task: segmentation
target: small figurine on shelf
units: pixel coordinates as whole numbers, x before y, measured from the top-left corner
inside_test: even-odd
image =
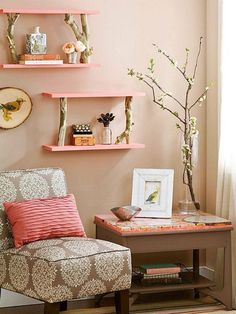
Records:
[[[73,124],[72,127],[73,145],[80,146],[88,146],[95,145],[95,138],[93,135],[91,127],[89,124]]]
[[[79,54],[84,51],[85,51],[86,47],[82,42],[83,41],[78,41],[74,43],[74,42],[65,43],[62,48],[62,50],[66,53],[67,57],[67,59],[68,63],[73,64],[77,63],[78,56],[78,52]]]
[[[37,27],[34,27],[34,32],[26,35],[26,53],[29,54],[46,54],[47,50],[46,41],[46,34],[42,33],[39,31],[40,27],[39,26],[35,26]]]
[[[101,114],[100,118],[97,119],[98,122],[103,123],[104,127],[102,135],[102,144],[103,144],[107,145],[112,144],[112,132],[110,128],[109,129],[110,122],[114,120],[115,116],[114,117],[113,113],[107,113],[105,114]]]

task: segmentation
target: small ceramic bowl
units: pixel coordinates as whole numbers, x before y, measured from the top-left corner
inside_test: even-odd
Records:
[[[134,218],[141,210],[141,208],[136,206],[123,206],[121,207],[116,207],[111,209],[112,213],[118,218],[123,221],[127,221],[132,219],[130,218]]]

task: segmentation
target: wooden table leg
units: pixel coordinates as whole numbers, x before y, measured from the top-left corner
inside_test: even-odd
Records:
[[[216,299],[223,303],[226,307],[227,310],[232,310],[232,270],[231,241],[231,234],[229,231],[227,234],[227,243],[224,249],[224,253],[223,278],[223,288],[220,290],[213,291],[209,289],[207,289],[206,293]]]
[[[193,252],[193,279],[195,280],[199,278],[199,266],[200,268],[199,261],[199,251],[198,249],[194,249]],[[196,299],[200,297],[199,291],[196,289],[194,289],[194,298]]]

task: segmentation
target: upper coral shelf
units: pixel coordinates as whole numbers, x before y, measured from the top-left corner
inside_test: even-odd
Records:
[[[69,9],[52,9],[54,10],[46,9],[47,10],[41,9],[25,9],[13,8],[11,9],[7,8],[3,8],[5,9],[0,9],[0,14],[9,13],[29,14],[55,14],[53,15],[60,14],[66,14],[66,13],[70,14],[79,15],[83,14],[90,15],[99,14],[99,11],[97,10],[87,10]]]

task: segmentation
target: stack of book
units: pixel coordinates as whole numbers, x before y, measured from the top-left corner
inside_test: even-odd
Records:
[[[59,54],[22,54],[24,55],[20,55],[19,64],[28,65],[58,65],[63,64],[63,60],[61,58]]]
[[[96,141],[89,124],[83,124],[81,125],[73,125],[72,127],[73,131],[72,138],[72,144],[78,146],[90,146],[95,145]]]
[[[180,275],[181,269],[181,267],[176,264],[147,264],[141,265],[139,266],[139,270],[141,274],[141,282],[145,284],[145,283],[150,284],[148,283],[172,284],[181,283],[182,279]]]

